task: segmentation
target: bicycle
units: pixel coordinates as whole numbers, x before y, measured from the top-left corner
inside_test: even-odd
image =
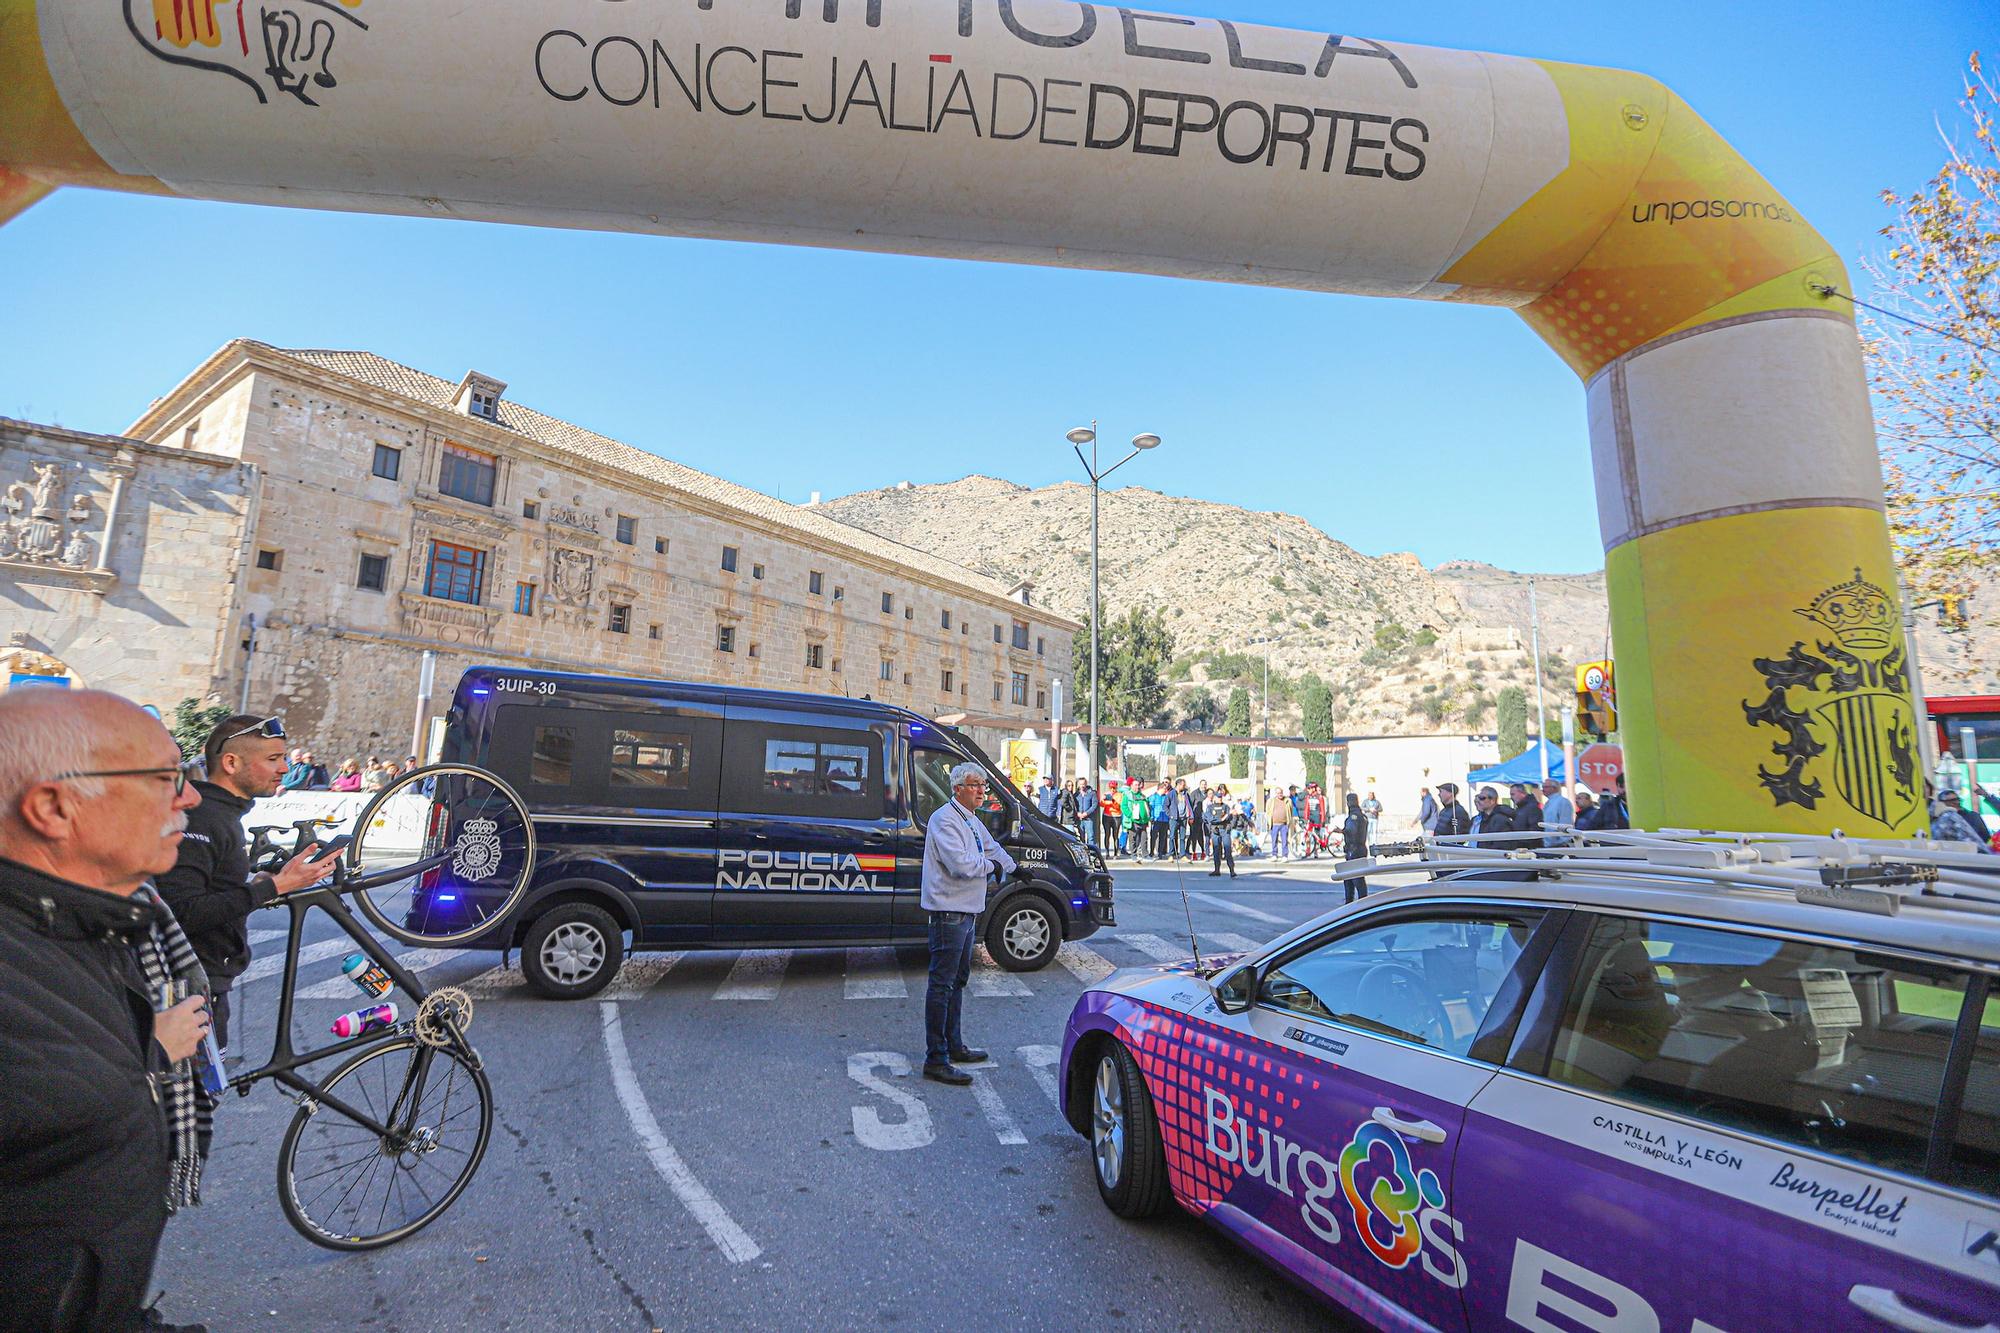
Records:
[[[239,1098],[267,1079],[286,1092],[298,1106],[278,1150],[278,1194],[286,1220],[310,1242],[339,1251],[375,1250],[406,1238],[433,1222],[463,1193],[484,1156],[492,1126],[492,1096],[481,1058],[464,1035],[472,1016],[471,999],[455,988],[431,990],[358,921],[344,900],[357,895],[361,913],[387,934],[410,944],[458,944],[496,926],[525,892],[535,857],[534,827],[522,799],[501,778],[469,765],[443,764],[414,770],[392,782],[363,807],[329,881],[276,900],[290,915],[273,1051],[263,1067],[228,1079]],[[417,1007],[409,1017],[303,1053],[292,1046],[292,1019],[304,923],[315,907],[327,914]],[[285,857],[266,829],[252,831],[260,870]],[[296,822],[292,857],[308,849],[328,820]],[[316,1081],[299,1072],[307,1065],[350,1054],[328,1079]]]

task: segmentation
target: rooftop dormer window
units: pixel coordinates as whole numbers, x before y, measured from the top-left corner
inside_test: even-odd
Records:
[[[477,372],[468,372],[460,384],[454,398],[453,407],[467,415],[491,422],[499,423],[498,407],[507,386],[502,382]]]

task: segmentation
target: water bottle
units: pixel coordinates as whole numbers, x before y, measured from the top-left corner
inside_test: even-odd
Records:
[[[202,1088],[212,1097],[219,1097],[227,1085],[228,1080],[218,1046],[212,1029],[205,1033],[194,1057],[195,1072]]]
[[[370,999],[381,1000],[387,997],[393,989],[393,982],[384,969],[361,952],[347,956],[341,971]]]
[[[344,1015],[334,1021],[329,1031],[336,1037],[347,1038],[393,1026],[398,1020],[398,1008],[393,1002],[355,1011]]]

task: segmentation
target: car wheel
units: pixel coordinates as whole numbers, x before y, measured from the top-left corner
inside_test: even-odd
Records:
[[[1053,960],[1062,940],[1062,928],[1055,912],[1039,897],[1029,893],[1020,893],[1002,902],[993,914],[986,931],[987,947],[996,963],[1005,970],[1019,972],[1039,970]]]
[[[1106,1206],[1121,1218],[1141,1219],[1160,1215],[1170,1200],[1164,1153],[1150,1093],[1136,1063],[1124,1044],[1114,1041],[1099,1055],[1090,1090],[1090,1132],[1093,1164],[1098,1190]]]
[[[587,902],[561,903],[534,919],[522,943],[522,968],[531,990],[550,999],[583,999],[595,994],[611,982],[620,968],[623,952],[622,931],[615,919],[602,908]]]

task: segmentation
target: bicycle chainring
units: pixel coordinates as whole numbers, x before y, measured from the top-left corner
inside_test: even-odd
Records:
[[[444,987],[431,992],[420,1004],[414,1019],[414,1034],[421,1043],[434,1048],[443,1048],[454,1044],[457,1036],[469,1028],[473,1013],[473,1002],[464,990],[453,987]]]

